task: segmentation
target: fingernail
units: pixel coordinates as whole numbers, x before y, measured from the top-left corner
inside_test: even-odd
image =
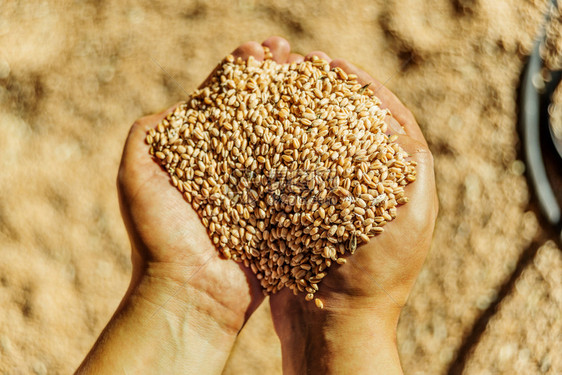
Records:
[[[403,128],[398,122],[398,121],[391,116],[387,116],[385,120],[385,121],[389,127],[391,132],[395,134],[406,134],[405,130]]]

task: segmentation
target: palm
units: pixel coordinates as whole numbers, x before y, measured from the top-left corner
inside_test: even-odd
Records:
[[[407,141],[409,146],[417,147],[418,151],[410,157],[417,162],[417,181],[405,188],[406,194],[410,199],[409,203],[399,208],[397,218],[385,226],[385,231],[358,250],[354,257],[349,259],[349,267],[341,267],[334,272],[334,278],[326,280],[326,289],[330,291],[374,297],[382,293],[400,305],[404,304],[412,286],[425,258],[430,243],[436,209],[434,197],[433,171],[431,155],[421,145],[404,135],[399,141],[404,147]]]
[[[388,119],[389,133],[399,134],[398,142],[417,164],[417,180],[406,187],[405,191],[411,202],[399,208],[397,218],[385,226],[385,231],[365,245],[358,248],[357,252],[342,266],[334,266],[320,284],[320,290],[316,295],[324,301],[325,306],[335,309],[352,307],[387,306],[397,311],[404,305],[429,249],[438,208],[433,169],[433,159],[426,142],[413,116],[391,92],[378,83],[373,85],[377,90],[376,95],[382,100],[382,106],[390,109],[394,117]],[[295,296],[287,291],[282,291],[270,299],[275,322],[280,324],[291,311],[311,311],[315,309],[314,304],[306,303],[303,296]],[[366,73],[343,60],[332,60],[330,66],[339,66],[347,72],[356,74],[362,84],[378,82]],[[330,60],[324,53],[317,53],[322,58]]]
[[[131,130],[124,152],[119,175],[119,192],[122,211],[135,251],[137,268],[171,268],[179,284],[192,286],[204,292],[235,313],[242,324],[263,299],[259,283],[249,270],[237,263],[220,259],[196,213],[171,184],[169,177],[148,155],[148,146],[143,142],[146,132],[155,126],[167,113],[163,113],[140,119]],[[377,94],[405,130],[406,135],[400,135],[398,141],[417,163],[418,180],[405,189],[410,202],[399,209],[397,218],[385,227],[385,232],[357,250],[346,265],[333,267],[322,283],[318,296],[324,300],[328,307],[348,306],[351,301],[368,301],[386,299],[399,306],[404,303],[427,253],[437,210],[432,159],[424,139],[413,117],[387,89],[383,88]],[[296,306],[311,308],[311,304],[305,305],[303,296],[294,296],[286,289],[270,298],[274,318]],[[290,53],[289,43],[280,38],[271,38],[263,44],[270,48],[275,61],[279,63],[298,62],[304,60],[302,56]],[[376,82],[373,78],[342,60],[332,61],[322,52],[311,53],[330,61],[332,66],[339,66],[349,73],[355,73],[363,83]],[[245,59],[251,55],[258,60],[263,59],[263,49],[259,44],[250,42],[239,47],[232,54]]]
[[[147,131],[155,126],[173,107],[167,111],[141,119],[132,127],[124,150],[119,173],[118,184],[121,209],[134,249],[133,254],[134,274],[146,274],[148,269],[159,269],[166,277],[174,279],[182,287],[190,286],[209,296],[221,305],[234,312],[235,318],[242,325],[264,298],[258,282],[248,269],[237,263],[220,259],[217,251],[211,242],[204,227],[193,209],[170,183],[169,176],[149,157],[148,148],[144,140]],[[263,59],[264,50],[260,44],[250,42],[242,45],[233,52],[234,56],[246,59],[251,55],[258,59]],[[280,53],[285,55],[280,62],[286,62],[289,54],[289,47],[287,41],[274,37],[267,40],[262,45],[271,48],[276,61]]]
[[[171,278],[175,278],[179,285],[193,287],[205,293],[237,314],[241,321],[258,306],[263,298],[259,285],[245,268],[234,262],[220,259],[203,226],[196,213],[177,190],[171,185],[169,177],[149,156],[148,147],[144,142],[146,131],[157,123],[165,114],[160,114],[141,119],[132,128],[127,141],[119,174],[119,189],[122,212],[137,255],[145,268],[166,268]]]
[[[436,205],[431,154],[419,143],[406,136],[400,136],[399,142],[408,149],[412,155],[412,159],[417,161],[417,181],[405,188],[406,194],[410,199],[409,203],[399,208],[397,218],[385,226],[385,231],[373,239],[367,244],[359,247],[355,254],[347,259],[347,264],[340,266],[333,266],[320,285],[320,290],[317,294],[327,307],[333,308],[354,306],[359,308],[377,304],[382,300],[383,304],[399,308],[404,304],[423,263],[430,244],[436,210]],[[285,291],[271,297],[272,310],[293,308],[295,303],[299,306],[296,310],[307,309],[316,309],[312,303],[305,304],[303,296],[295,296],[291,293]]]

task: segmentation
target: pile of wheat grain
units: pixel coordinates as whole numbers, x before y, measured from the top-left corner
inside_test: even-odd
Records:
[[[195,91],[190,98],[147,134],[146,140],[152,154],[169,173],[173,184],[198,213],[212,241],[223,255],[249,267],[260,281],[265,293],[274,293],[287,286],[296,294],[302,292],[319,307],[323,307],[322,301],[314,297],[319,284],[333,264],[345,264],[347,254],[353,254],[357,247],[383,231],[383,226],[397,216],[397,205],[407,203],[403,187],[415,179],[415,163],[408,160],[407,155],[396,142],[396,137],[385,134],[387,126],[383,119],[390,113],[380,108],[380,102],[368,88],[359,84],[355,75],[348,75],[339,68],[333,69],[322,59],[290,64],[278,64],[272,60],[257,61],[250,57],[246,62],[228,55],[205,86]]]

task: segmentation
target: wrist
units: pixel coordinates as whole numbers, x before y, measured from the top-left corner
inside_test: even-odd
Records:
[[[401,374],[402,372],[398,355],[396,339],[396,327],[400,311],[400,306],[383,304],[351,308],[335,307],[331,304],[326,304],[322,310],[309,303],[289,303],[289,310],[279,311],[272,305],[275,327],[280,339],[282,348],[284,373],[293,374],[336,374],[343,373],[366,374]]]
[[[124,371],[128,373],[210,374],[221,373],[230,353],[239,329],[237,325],[227,318],[218,319],[216,314],[210,314],[209,311],[221,311],[225,308],[186,283],[179,283],[173,272],[167,276],[162,276],[163,269],[147,267],[133,282],[120,306],[102,333],[77,373],[119,373]]]
[[[345,373],[362,374],[402,374],[397,348],[395,328],[378,322],[376,316],[366,314],[365,316],[352,315],[332,317],[328,314],[316,322],[309,321],[304,325],[300,324],[293,327],[294,331],[292,335],[281,340],[284,372],[296,374],[341,374]]]
[[[174,264],[149,264],[143,268],[138,278],[132,281],[131,291],[125,298],[125,303],[142,303],[151,314],[151,318],[159,314],[166,314],[178,320],[188,319],[209,330],[209,334],[221,334],[235,338],[244,324],[244,317],[236,311],[232,311],[229,307],[218,301],[212,295],[200,281],[197,277],[197,270],[192,267],[186,267]],[[217,288],[215,284],[210,288]]]

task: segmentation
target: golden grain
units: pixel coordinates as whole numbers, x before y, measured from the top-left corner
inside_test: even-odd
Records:
[[[171,176],[172,183],[198,213],[212,241],[224,257],[242,263],[256,275],[267,295],[288,286],[295,294],[305,293],[305,300],[314,301],[317,308],[323,308],[323,302],[314,296],[332,264],[346,264],[342,255],[353,254],[359,245],[368,243],[370,238],[384,231],[383,226],[398,215],[397,206],[408,203],[403,187],[415,179],[415,165],[396,142],[400,137],[386,136],[384,118],[390,113],[380,108],[380,102],[368,88],[357,82],[357,77],[338,68],[331,70],[326,62],[320,59],[283,66],[274,62],[270,51],[266,50],[264,62],[251,58],[246,62],[227,55],[206,86],[196,91],[153,129],[148,130],[145,140],[150,147],[149,151]]]
[[[315,305],[320,309],[323,309],[324,308],[324,304],[323,303],[320,299],[316,298],[313,300],[315,301]]]

